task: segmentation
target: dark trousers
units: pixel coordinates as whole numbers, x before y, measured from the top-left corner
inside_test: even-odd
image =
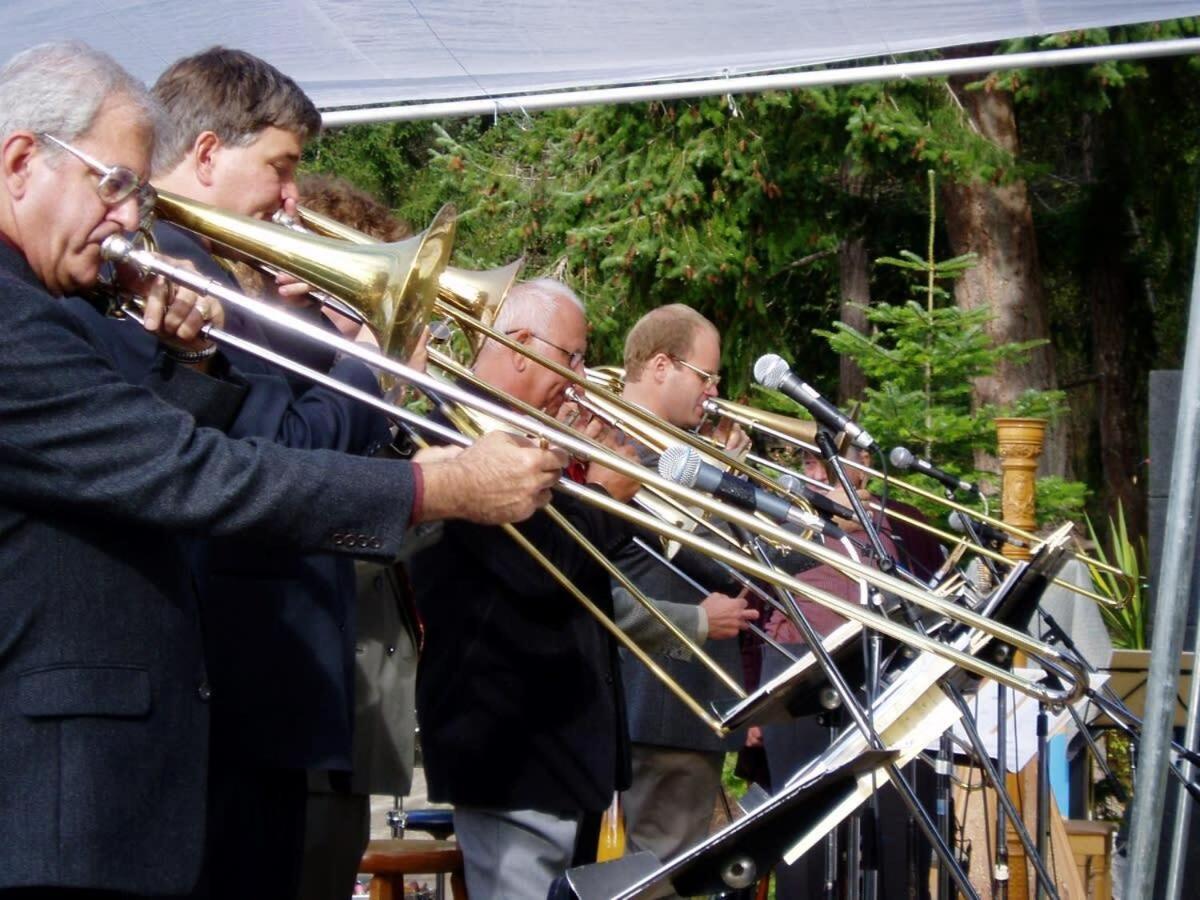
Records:
[[[204,869],[194,896],[195,900],[294,900],[298,893],[303,855],[307,790],[306,773],[302,770],[263,768],[214,755],[210,761],[208,818]]]
[[[310,772],[309,785],[320,784],[322,790],[310,790],[307,799],[304,851],[299,897],[303,900],[328,900],[349,897],[352,892],[363,854],[369,842],[370,830],[370,795],[349,792],[344,773]]]

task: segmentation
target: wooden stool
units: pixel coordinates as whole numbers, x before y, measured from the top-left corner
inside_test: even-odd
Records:
[[[423,839],[371,840],[359,866],[360,873],[371,874],[370,893],[371,900],[404,900],[404,875],[449,873],[452,896],[457,900],[467,900],[461,851],[455,842]]]

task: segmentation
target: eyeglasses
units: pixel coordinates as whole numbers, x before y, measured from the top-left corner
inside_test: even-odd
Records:
[[[139,211],[139,222],[144,222],[153,209],[157,196],[152,186],[143,182],[135,172],[124,166],[107,166],[83,151],[47,133],[39,135],[77,158],[94,173],[101,177],[95,188],[98,195],[107,206],[115,206],[120,204],[136,193]]]
[[[578,368],[585,358],[585,351],[571,351],[531,331],[530,335],[551,347],[560,351],[567,357],[567,367],[573,369]],[[514,329],[506,332],[507,335],[511,335],[526,329]]]
[[[707,387],[717,388],[721,380],[721,375],[711,373],[697,366],[675,356],[669,356],[672,361],[689,369],[698,375]]]

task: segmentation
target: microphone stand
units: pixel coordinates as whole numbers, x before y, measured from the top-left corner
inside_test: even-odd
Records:
[[[815,438],[823,458],[845,492],[852,509],[862,526],[879,567],[886,574],[892,574],[895,568],[895,563],[883,544],[877,529],[849,479],[837,450],[834,438],[826,428],[819,427]]]
[[[837,668],[819,636],[812,627],[793,595],[776,585],[776,593],[791,609],[795,617],[795,622],[821,670],[841,699],[844,708],[873,749],[882,750],[887,749],[848,683]],[[903,801],[913,815],[961,893],[969,900],[981,899],[948,845],[942,840],[934,822],[919,801],[914,790],[894,763],[888,763],[887,768],[889,777]],[[747,534],[743,528],[731,523],[737,535],[750,546],[756,556],[766,565],[774,567],[758,539]]]
[[[826,835],[824,841],[824,880],[822,892],[822,900],[837,900],[838,868],[839,855],[838,844],[838,827],[833,827]],[[823,712],[818,718],[825,717],[828,723],[830,747],[834,744],[838,736],[841,716],[838,709],[834,708]]]
[[[864,813],[856,812],[850,821],[848,856],[848,869],[855,871],[850,862],[857,862],[861,865],[864,900],[874,900],[878,896],[879,864],[878,831],[879,802],[877,793],[873,793]],[[896,564],[886,549],[875,525],[862,503],[856,489],[850,481],[837,450],[835,440],[828,430],[822,427],[817,429],[816,440],[822,456],[846,494],[853,510],[862,525],[880,570],[888,574],[895,572]],[[866,711],[872,710],[879,690],[882,649],[882,638],[877,632],[864,629]],[[870,595],[871,601],[881,613],[884,607],[881,595],[874,591]],[[847,900],[857,900],[854,888],[856,880],[849,879]]]
[[[980,547],[987,547],[978,531],[972,518],[960,512],[957,519],[961,524],[966,535],[974,544]],[[979,558],[989,571],[993,584],[998,584],[1002,580],[992,559],[986,556],[978,555]],[[947,488],[945,494],[947,500],[953,501],[955,497],[955,492]]]
[[[1038,883],[1049,885],[1050,896],[1057,896],[1044,863],[1043,848],[1035,845],[1016,812],[1007,793],[1006,785],[991,764],[986,747],[973,722],[969,708],[958,687],[944,678],[942,683],[949,697],[962,712],[964,728],[981,760],[981,764],[997,792],[999,802],[1006,807],[1007,816],[1012,819],[1030,860],[1038,874]],[[880,568],[890,572],[896,569],[895,563],[887,554],[877,532],[848,479],[837,453],[833,437],[824,428],[818,428],[816,439],[823,457],[834,471],[847,494],[849,501],[862,522],[870,543],[879,556]],[[939,796],[939,816],[944,813],[943,832],[938,835],[940,840],[949,850],[950,842],[947,833],[949,826],[949,772],[939,772],[939,787],[945,793]],[[912,627],[924,632],[924,626],[912,604],[904,603],[900,605]],[[982,544],[968,518],[961,517],[976,543]],[[991,562],[987,561],[989,571],[995,572]],[[958,867],[957,860],[952,860],[953,866]],[[939,866],[939,886],[941,881]]]
[[[1049,771],[1048,748],[1048,717],[1046,705],[1039,700],[1036,726],[1037,742],[1037,776],[1036,805],[1037,853],[1044,861],[1049,835]],[[1039,869],[1036,893],[1037,900],[1041,900],[1046,894],[1047,883]]]
[[[995,900],[1008,900],[1009,864],[1007,842],[1007,818],[1005,806],[997,802],[995,860],[993,872],[993,893]],[[1007,790],[1008,755],[1007,750],[1008,739],[1007,732],[1007,688],[1002,684],[997,684],[997,752],[998,774],[1004,789]]]
[[[952,766],[952,750],[949,732],[944,732],[940,738],[936,766],[936,807],[940,834],[947,845],[952,846],[951,801],[951,789],[950,778]],[[939,865],[937,876],[937,900],[951,900],[949,874],[944,866]]]

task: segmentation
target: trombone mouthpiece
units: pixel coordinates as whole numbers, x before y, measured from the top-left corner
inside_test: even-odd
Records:
[[[101,243],[102,256],[107,260],[114,261],[121,261],[125,259],[133,252],[134,248],[132,241],[120,234],[112,234]]]
[[[758,358],[754,366],[753,373],[756,381],[764,387],[771,389],[777,389],[791,369],[785,360],[776,354],[766,354]]]
[[[700,470],[701,460],[699,453],[693,448],[683,445],[675,445],[665,449],[659,458],[658,467],[658,472],[661,477],[688,488],[694,487]]]

